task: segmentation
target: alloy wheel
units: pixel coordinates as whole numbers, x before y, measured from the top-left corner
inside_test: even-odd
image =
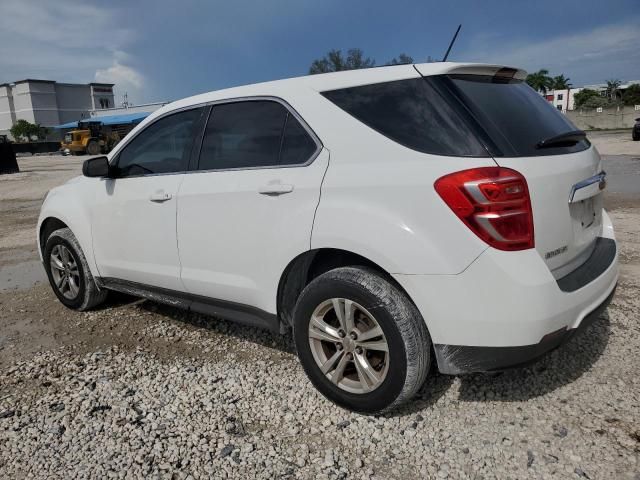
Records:
[[[67,247],[61,244],[53,246],[50,256],[51,273],[55,287],[67,299],[72,300],[77,297],[80,287],[80,274],[77,262]]]
[[[360,394],[371,392],[380,386],[385,379],[389,368],[389,347],[381,327],[372,314],[356,302],[343,298],[333,298],[323,302],[317,306],[311,317],[308,330],[309,342],[312,354],[322,373],[334,384],[347,392]]]

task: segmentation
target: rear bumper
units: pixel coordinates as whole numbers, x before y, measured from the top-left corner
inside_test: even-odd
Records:
[[[615,291],[615,287],[607,298],[595,309],[584,317],[578,327],[569,329],[565,327],[544,336],[538,344],[510,347],[486,347],[447,345],[439,344],[434,346],[436,357],[440,372],[448,374],[461,374],[465,373],[499,371],[524,366],[533,363],[570,340],[574,336],[586,330],[603,312],[612,300]]]
[[[454,374],[478,371],[498,370],[529,363],[557,347],[599,314],[610,301],[618,279],[618,255],[612,226],[608,215],[603,211],[603,231],[595,252],[584,265],[563,279],[556,280],[536,250],[532,249],[518,252],[504,252],[489,248],[474,261],[465,271],[457,275],[394,275],[395,279],[403,286],[420,311],[429,329],[436,352],[439,370],[443,373]]]

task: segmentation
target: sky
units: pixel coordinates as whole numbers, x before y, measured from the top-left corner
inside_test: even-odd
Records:
[[[307,74],[310,63],[332,49],[360,48],[381,65],[404,51],[418,62],[441,58],[459,22],[463,25],[449,60],[506,64],[532,71],[545,67],[552,75],[565,74],[574,86],[601,83],[613,77],[624,81],[640,79],[640,12],[637,0],[474,1],[334,0],[274,0],[252,1],[138,0],[83,1],[77,0],[0,0],[0,83],[32,78],[81,83],[96,81],[116,84],[116,103],[120,103],[125,91],[133,104],[173,100],[210,90]]]

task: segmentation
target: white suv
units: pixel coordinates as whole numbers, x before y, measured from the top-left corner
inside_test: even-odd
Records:
[[[523,81],[525,71],[493,65],[429,63],[316,75],[234,88],[200,95],[169,104],[148,117],[107,156],[86,160],[82,176],[50,191],[43,205],[37,231],[41,255],[55,294],[66,306],[84,311],[103,301],[108,290],[116,290],[281,333],[292,330],[300,361],[311,381],[327,398],[349,409],[368,413],[388,410],[411,398],[423,384],[433,360],[444,374],[497,370],[530,362],[556,347],[598,315],[612,296],[617,280],[617,252],[612,225],[601,203],[605,179],[598,153],[581,132]]]

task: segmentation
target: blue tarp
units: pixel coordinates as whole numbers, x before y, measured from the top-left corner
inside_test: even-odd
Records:
[[[151,112],[140,112],[136,113],[124,114],[116,115],[95,117],[79,120],[85,122],[99,122],[104,125],[118,125],[138,123],[148,116]],[[52,127],[53,128],[60,129],[77,128],[79,121],[75,121]]]

